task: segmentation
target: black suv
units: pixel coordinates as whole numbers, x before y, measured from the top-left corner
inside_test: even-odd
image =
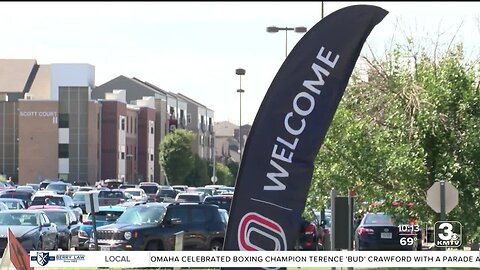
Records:
[[[137,205],[127,209],[117,220],[114,224],[104,226],[97,228],[97,240],[100,250],[175,250],[175,234],[181,231],[184,231],[183,244],[183,250],[218,250],[222,249],[227,225],[225,219],[220,212],[218,206],[212,204],[194,203],[171,203],[173,204],[151,202]],[[91,238],[89,250],[95,250],[94,242]]]

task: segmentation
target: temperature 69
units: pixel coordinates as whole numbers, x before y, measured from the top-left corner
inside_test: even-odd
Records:
[[[418,240],[417,237],[401,237],[400,240],[400,245],[405,246],[413,246],[417,241]]]

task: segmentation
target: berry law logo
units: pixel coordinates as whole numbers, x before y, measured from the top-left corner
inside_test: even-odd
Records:
[[[49,255],[49,252],[37,252],[37,255],[31,257],[31,261],[35,261],[41,266],[45,266],[50,261],[54,261],[55,259],[55,257]]]
[[[434,232],[434,243],[436,247],[457,247],[461,246],[462,242],[462,224],[457,221],[439,221],[435,223]]]

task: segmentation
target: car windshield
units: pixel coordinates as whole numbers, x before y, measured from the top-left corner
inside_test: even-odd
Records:
[[[88,194],[82,193],[76,193],[72,196],[74,197],[72,198],[74,202],[85,202],[86,196]]]
[[[95,217],[97,221],[116,221],[123,212],[121,211],[101,211],[95,213]],[[92,217],[90,214],[88,217],[88,220],[92,221]]]
[[[149,186],[151,185],[143,185],[145,186],[140,186],[140,188],[141,188],[146,192],[144,193],[151,194],[156,194],[156,193],[158,189],[158,187],[153,185]]]
[[[369,225],[375,224],[390,225],[394,225],[394,219],[390,216],[382,214],[368,214],[365,218],[364,224]]]
[[[107,191],[103,190],[99,192],[99,198],[124,198],[124,194],[120,191]]]
[[[139,207],[133,207],[126,210],[118,219],[116,223],[125,224],[132,224],[136,225],[145,224],[156,224],[160,222],[164,215],[165,211],[165,207],[149,207],[141,206]]]
[[[177,196],[179,201],[192,202],[200,202],[201,200],[200,196],[198,195],[192,195],[182,194]]]
[[[175,198],[176,194],[177,194],[175,190],[172,189],[172,190],[163,189],[158,192],[159,197],[166,197]]]
[[[8,209],[12,210],[15,209],[24,209],[23,204],[19,201],[6,201],[0,200],[0,202],[3,202],[6,206],[7,204]]]
[[[140,191],[125,191],[128,193],[132,195],[133,196],[141,196],[141,195]]]
[[[67,188],[67,185],[62,184],[58,184],[52,183],[53,184],[49,184],[46,188],[46,190],[51,191],[56,191],[65,192]]]
[[[59,225],[67,225],[67,213],[65,212],[46,211],[45,211],[45,213],[51,222],[56,224]]]
[[[224,209],[228,211],[230,208],[231,203],[231,199],[229,198],[222,198],[208,197],[205,199],[205,203],[209,203],[217,205],[219,208]]]
[[[53,204],[61,206],[65,206],[65,203],[62,197],[48,197],[49,198],[49,201]],[[46,205],[46,199],[47,197],[40,196],[39,197],[35,197],[31,204],[32,205]]]
[[[0,212],[0,226],[38,226],[38,221],[35,213],[22,213]]]

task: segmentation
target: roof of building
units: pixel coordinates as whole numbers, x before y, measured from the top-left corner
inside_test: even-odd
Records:
[[[234,130],[239,128],[238,127],[238,126],[230,122],[226,121],[221,121],[223,122],[215,122],[214,125],[214,131],[217,137],[233,137],[234,135]]]
[[[29,88],[29,83],[31,87],[32,78],[30,78],[31,74],[35,72],[38,67],[36,60],[32,59],[0,59],[0,92],[7,93],[17,93],[28,92]]]

